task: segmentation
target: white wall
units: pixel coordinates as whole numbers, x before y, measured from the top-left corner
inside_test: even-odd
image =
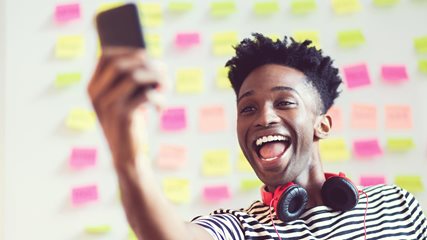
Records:
[[[4,30],[5,24],[5,16],[4,12],[5,8],[5,2],[2,0],[0,0],[0,217],[1,215],[0,222],[0,239],[3,239],[3,235],[4,233],[3,228],[4,214],[3,209],[4,211],[4,186],[5,182],[4,165],[4,143],[5,145],[4,136],[4,127],[5,113],[4,109],[5,93],[5,77],[4,68],[6,56],[5,55],[5,28]]]
[[[347,128],[350,103],[374,103],[379,109],[379,128],[374,131],[345,130],[337,135],[345,138],[349,146],[353,139],[360,137],[378,137],[383,144],[387,137],[396,134],[413,137],[417,147],[408,153],[400,155],[387,153],[381,157],[369,162],[357,161],[353,158],[343,163],[326,164],[325,169],[329,171],[344,171],[356,179],[363,173],[379,173],[387,176],[388,182],[392,184],[394,175],[405,173],[421,175],[426,184],[427,150],[427,113],[425,93],[427,86],[426,76],[417,71],[416,60],[427,56],[414,54],[412,38],[427,34],[424,24],[427,20],[427,2],[418,0],[400,1],[397,5],[387,9],[375,9],[369,0],[363,0],[363,11],[347,16],[336,16],[328,4],[318,2],[318,9],[305,17],[290,15],[288,1],[281,1],[281,11],[268,18],[253,17],[248,1],[239,0],[237,13],[225,19],[211,19],[208,13],[208,1],[195,1],[193,10],[187,14],[170,16],[166,14],[162,28],[145,30],[162,35],[165,54],[163,59],[169,66],[171,79],[176,69],[184,67],[200,67],[204,69],[206,90],[201,95],[187,96],[171,92],[168,105],[186,105],[189,112],[189,129],[183,133],[171,134],[159,133],[156,115],[151,115],[150,134],[150,152],[153,156],[160,143],[185,144],[189,149],[189,159],[184,168],[177,171],[158,170],[159,180],[166,176],[186,177],[191,180],[191,202],[177,207],[185,220],[199,214],[205,214],[218,207],[246,207],[254,200],[259,199],[258,192],[243,193],[239,189],[240,180],[254,175],[235,172],[236,155],[238,151],[235,130],[234,97],[232,91],[222,92],[213,87],[216,68],[224,64],[227,58],[211,56],[211,33],[218,31],[238,31],[240,38],[247,37],[252,32],[288,34],[298,30],[316,30],[320,32],[320,43],[325,52],[335,58],[338,66],[361,62],[368,63],[373,82],[372,86],[355,91],[345,90],[336,105],[343,108]],[[5,125],[5,143],[0,136],[0,154],[4,146],[4,168],[0,184],[4,199],[0,213],[4,212],[2,219],[5,240],[35,239],[126,239],[128,228],[117,197],[117,186],[108,151],[99,127],[92,131],[77,133],[66,128],[63,122],[72,107],[90,107],[86,94],[86,85],[96,63],[96,37],[92,20],[95,10],[102,0],[80,1],[84,15],[81,20],[62,26],[55,25],[52,20],[54,5],[62,2],[58,0],[6,0],[0,6],[0,132]],[[406,103],[412,105],[414,117],[414,127],[402,133],[387,133],[382,124],[382,107],[388,103]],[[228,131],[211,134],[200,134],[197,130],[197,108],[207,104],[221,104],[225,106],[229,124]],[[200,160],[204,150],[223,148],[231,150],[233,174],[222,177],[210,178],[202,177]],[[84,57],[69,61],[57,60],[54,55],[55,39],[63,34],[82,34],[87,42]],[[82,171],[71,171],[67,165],[68,155],[72,146],[96,146],[99,150],[99,162],[95,168]],[[406,64],[411,81],[398,87],[383,86],[379,76],[379,66],[388,63]],[[232,200],[220,204],[208,205],[201,200],[200,187],[213,183],[226,183],[230,185],[234,195]],[[71,205],[69,197],[71,188],[78,185],[96,183],[100,190],[100,200],[96,203],[76,208]],[[338,47],[335,38],[336,32],[348,28],[361,28],[367,39],[366,44],[356,49],[344,50]],[[202,33],[201,45],[184,53],[173,48],[173,35],[180,31],[196,31]],[[82,81],[78,84],[62,90],[56,89],[53,85],[57,72],[78,71],[82,73]],[[84,227],[94,224],[108,224],[113,227],[112,231],[104,236],[94,237],[85,234]],[[427,208],[427,197],[425,191],[417,196],[425,210]]]

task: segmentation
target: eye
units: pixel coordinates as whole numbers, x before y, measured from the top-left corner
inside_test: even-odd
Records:
[[[247,107],[243,107],[240,111],[241,114],[249,114],[255,111],[256,110],[255,107],[251,106],[245,106]]]
[[[276,103],[276,107],[280,107],[284,108],[291,107],[297,104],[296,103],[296,102],[288,100],[281,100]]]

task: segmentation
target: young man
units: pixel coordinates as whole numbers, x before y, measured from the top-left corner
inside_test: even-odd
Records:
[[[188,223],[182,222],[156,186],[152,170],[144,159],[139,160],[137,131],[132,131],[138,124],[133,113],[140,104],[155,99],[152,94],[156,92],[153,88],[161,83],[158,74],[148,62],[143,50],[127,49],[106,49],[100,61],[89,86],[88,91],[110,147],[122,194],[123,204],[130,224],[140,239],[364,239],[427,239],[427,223],[426,218],[417,202],[411,194],[395,186],[375,186],[358,191],[346,177],[325,175],[323,171],[319,151],[319,140],[327,137],[332,125],[332,119],[326,113],[338,95],[337,89],[341,83],[337,68],[332,67],[332,60],[313,47],[307,47],[311,42],[298,43],[286,39],[275,42],[259,34],[254,34],[254,39],[244,39],[236,48],[236,56],[226,63],[230,68],[229,77],[237,98],[237,131],[240,147],[260,180],[265,184],[262,201],[255,201],[248,209],[230,210],[218,210],[207,216],[198,217]],[[329,199],[338,197],[335,202],[331,203]]]

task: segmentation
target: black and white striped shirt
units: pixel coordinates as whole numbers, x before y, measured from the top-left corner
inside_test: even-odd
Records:
[[[365,235],[364,226],[364,219],[366,207],[366,196],[361,195],[357,206],[352,210],[344,212],[335,211],[325,206],[319,206],[306,210],[299,219],[286,224],[277,219],[272,209],[259,201],[254,202],[249,208],[237,210],[217,210],[207,216],[196,217],[192,222],[204,227],[214,239],[223,240],[245,239],[254,240],[279,239],[270,219],[270,211],[274,218],[274,223],[282,240],[297,239],[364,239]],[[367,239],[400,239],[427,240],[427,220],[417,200],[408,192],[394,185],[378,185],[365,188],[364,192],[368,195],[368,206],[366,220],[366,229]]]

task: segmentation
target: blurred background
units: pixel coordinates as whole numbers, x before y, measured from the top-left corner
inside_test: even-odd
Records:
[[[259,191],[260,183],[239,151],[235,130],[235,96],[229,85],[224,64],[233,54],[232,46],[255,31],[274,38],[293,37],[298,41],[308,39],[334,59],[344,81],[341,94],[331,111],[334,121],[332,137],[320,143],[325,171],[346,173],[357,185],[396,184],[415,194],[423,209],[427,211],[426,175],[427,163],[427,54],[427,0],[330,0],[326,1],[304,0],[220,0],[198,1],[184,0],[138,1],[148,51],[152,59],[166,63],[171,86],[167,91],[166,108],[159,113],[149,105],[140,110],[146,118],[146,143],[143,147],[157,174],[159,187],[176,206],[183,219],[189,221],[196,216],[209,213],[217,208],[244,208],[260,198]],[[125,3],[120,1],[0,0],[0,219],[1,239],[9,240],[22,239],[132,239],[120,202],[116,179],[108,149],[86,94],[86,87],[100,54],[94,21],[97,12]]]

